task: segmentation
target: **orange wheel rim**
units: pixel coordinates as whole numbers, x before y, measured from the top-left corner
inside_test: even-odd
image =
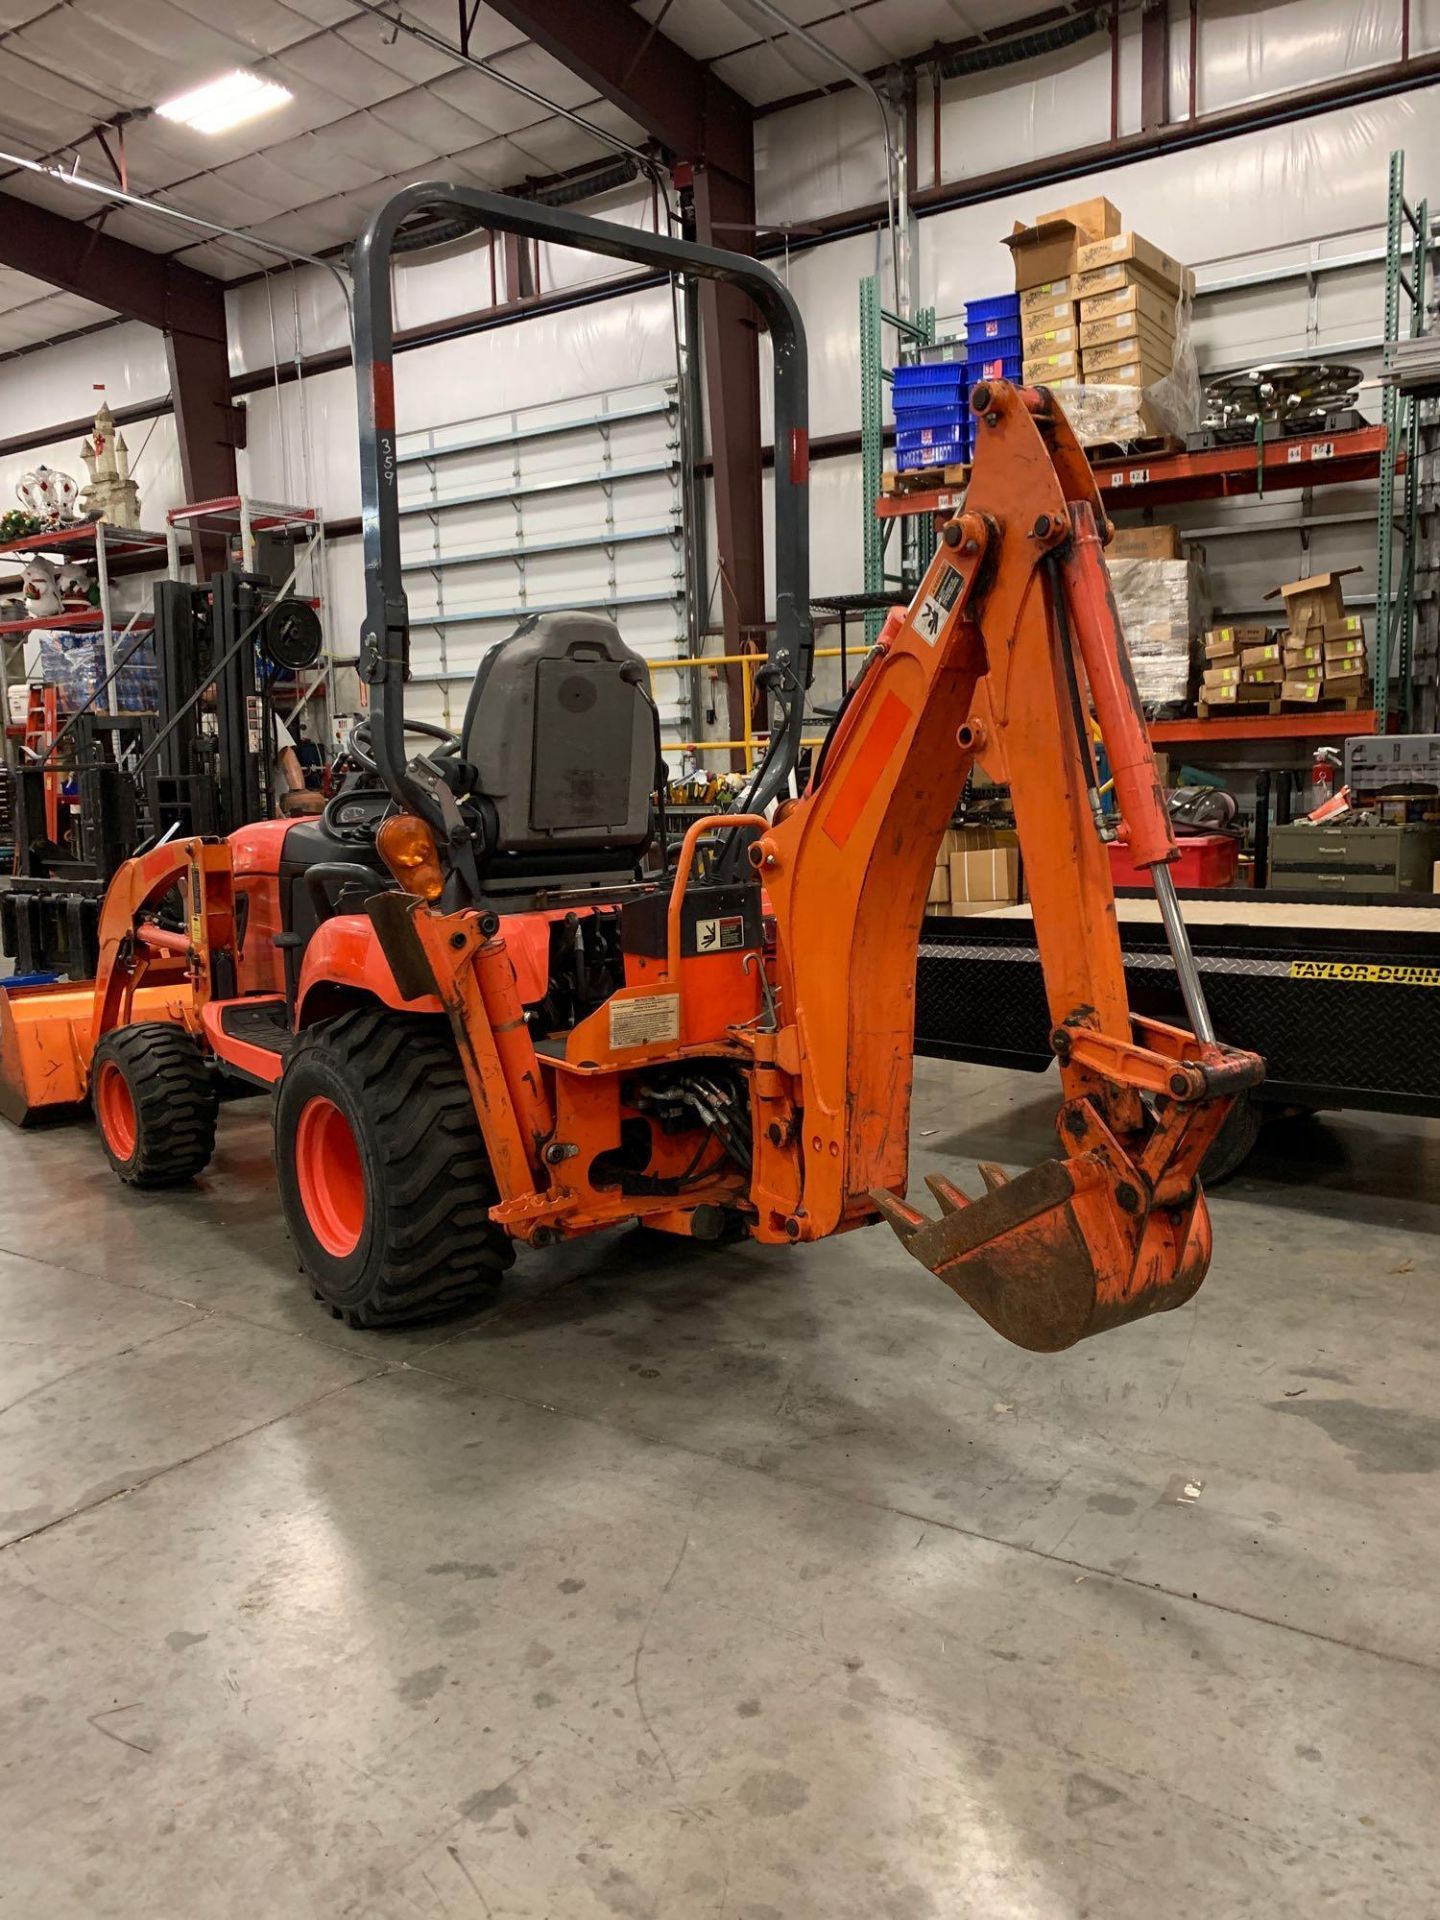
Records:
[[[132,1094],[120,1069],[110,1060],[101,1064],[96,1091],[97,1113],[104,1138],[118,1159],[128,1161],[134,1156],[137,1134],[136,1113]]]
[[[366,1209],[364,1173],[358,1146],[346,1116],[335,1103],[319,1095],[308,1100],[300,1112],[295,1134],[295,1162],[301,1202],[309,1227],[324,1251],[341,1259],[355,1251],[364,1229]]]

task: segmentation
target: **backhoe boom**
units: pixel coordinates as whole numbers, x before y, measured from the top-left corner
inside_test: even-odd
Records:
[[[751,849],[776,912],[780,1004],[794,1022],[804,1167],[784,1232],[805,1241],[883,1213],[909,1249],[1010,1340],[1043,1351],[1188,1299],[1205,1275],[1211,1241],[1197,1170],[1235,1095],[1263,1077],[1259,1058],[1215,1045],[1177,913],[1180,965],[1203,1037],[1131,1019],[1089,743],[1087,685],[1133,850],[1174,904],[1167,864],[1177,855],[1100,551],[1108,527],[1088,464],[1051,395],[998,382],[975,390],[978,449],[970,488],[909,608],[892,614],[806,794]],[[1065,1092],[1059,1127],[1065,1156],[1009,1181],[992,1167],[979,1200],[935,1181],[942,1217],[929,1223],[905,1204],[916,950],[936,850],[975,759],[1010,786]]]

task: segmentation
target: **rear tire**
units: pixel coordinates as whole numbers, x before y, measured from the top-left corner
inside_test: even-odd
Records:
[[[97,1047],[91,1065],[92,1104],[106,1155],[121,1180],[138,1188],[164,1188],[187,1183],[207,1165],[214,1151],[218,1099],[212,1072],[194,1040],[183,1028],[167,1023],[145,1023],[118,1028],[105,1035]]]
[[[291,1058],[280,1083],[275,1112],[276,1165],[286,1225],[317,1296],[353,1328],[397,1326],[439,1315],[488,1292],[515,1259],[511,1239],[487,1217],[498,1196],[471,1096],[447,1025],[433,1018],[363,1010],[318,1024]]]

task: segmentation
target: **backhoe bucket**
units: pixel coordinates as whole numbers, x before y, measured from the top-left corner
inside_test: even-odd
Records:
[[[0,1116],[21,1127],[41,1119],[61,1117],[65,1109],[76,1109],[87,1100],[95,983],[87,982],[0,990]],[[129,1017],[135,1021],[176,1019],[179,997],[173,988],[153,987],[136,991]]]
[[[988,1192],[973,1201],[940,1175],[926,1177],[942,1216],[932,1221],[885,1191],[871,1196],[909,1253],[956,1292],[1002,1337],[1032,1352],[1059,1352],[1086,1337],[1183,1304],[1198,1290],[1208,1266],[1211,1242],[1207,1209],[1197,1186],[1184,1204],[1147,1214],[1138,1182],[1114,1182],[1106,1165],[1089,1158],[1046,1161],[1009,1181],[998,1168],[981,1165]]]

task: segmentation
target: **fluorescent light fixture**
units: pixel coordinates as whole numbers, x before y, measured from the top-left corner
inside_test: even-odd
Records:
[[[236,70],[158,105],[156,110],[161,116],[188,126],[197,132],[212,134],[223,132],[277,108],[294,97],[284,86],[263,79],[251,71]]]

